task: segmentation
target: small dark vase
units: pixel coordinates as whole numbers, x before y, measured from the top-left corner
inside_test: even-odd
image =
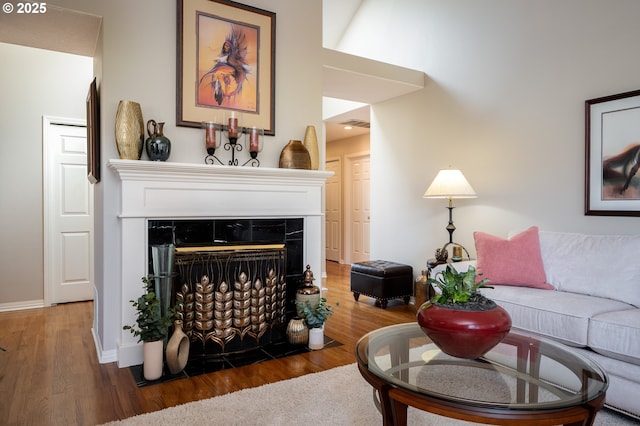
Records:
[[[164,122],[157,123],[154,119],[147,122],[147,130],[149,134],[149,137],[146,141],[146,151],[151,161],[166,161],[169,157],[171,149],[171,143],[169,139],[163,135],[163,130]]]
[[[424,333],[432,340],[435,345],[447,354],[458,358],[471,359],[481,357],[504,339],[510,330],[512,322],[510,317],[506,310],[499,306],[489,310],[479,311],[452,309],[427,301],[418,309],[417,320]]]

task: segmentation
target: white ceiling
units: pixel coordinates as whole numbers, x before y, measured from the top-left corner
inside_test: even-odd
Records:
[[[94,56],[102,19],[101,17],[75,11],[47,4],[47,14],[0,14],[0,42],[8,43],[86,56]],[[373,103],[407,93],[407,87],[403,85],[399,86],[389,79],[381,79],[362,73],[354,73],[332,66],[324,67],[323,95],[335,98],[354,100],[366,103]],[[354,127],[349,131],[344,129],[343,122],[352,121],[370,122],[370,109],[368,105],[325,118],[326,140],[331,141],[369,133],[369,129]],[[338,12],[342,12],[341,19],[327,19],[326,13],[337,13],[325,7],[325,22],[332,22],[324,31],[329,31],[324,37],[337,41],[361,4],[361,0],[349,0],[348,17],[344,15],[345,7],[339,8]],[[324,0],[327,5],[344,6],[344,0]]]

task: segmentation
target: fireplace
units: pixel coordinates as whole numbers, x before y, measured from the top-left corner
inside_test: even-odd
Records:
[[[235,235],[271,235],[272,224],[285,221],[288,267],[296,269],[300,275],[307,263],[318,276],[323,272],[324,248],[324,188],[326,179],[331,176],[331,172],[290,169],[252,168],[127,160],[110,160],[108,165],[119,177],[121,201],[119,223],[120,289],[120,327],[135,322],[135,312],[129,301],[138,297],[142,291],[141,278],[149,273],[149,244],[167,242],[156,239],[157,235],[151,236],[149,229],[157,229],[159,233],[175,233],[186,241],[194,238],[191,231],[199,227],[212,229],[209,242],[216,244],[216,240],[237,242]],[[131,333],[120,331],[117,357],[120,368],[142,363],[142,347]],[[257,237],[264,242],[273,242],[270,238]],[[296,251],[289,254],[289,248],[297,246]],[[234,236],[229,238],[228,233],[234,231]],[[225,227],[227,234],[219,233]]]
[[[172,305],[183,304],[178,316],[191,342],[191,357],[227,355],[250,350],[285,340],[286,325],[295,313],[296,289],[303,284],[303,256],[304,222],[303,218],[276,218],[270,219],[148,220],[148,239],[149,275],[159,274],[152,265],[152,247],[170,244],[176,248],[171,291],[165,297],[170,297]]]

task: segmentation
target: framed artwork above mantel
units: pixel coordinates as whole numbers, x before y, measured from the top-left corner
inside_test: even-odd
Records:
[[[275,13],[227,0],[177,0],[177,43],[176,122],[177,126],[200,127],[202,122],[210,121],[221,123],[232,113],[241,117],[241,126],[263,128],[265,135],[275,136],[275,35],[276,17]]]
[[[640,89],[585,101],[585,140],[585,215],[616,216],[640,216],[640,135]]]

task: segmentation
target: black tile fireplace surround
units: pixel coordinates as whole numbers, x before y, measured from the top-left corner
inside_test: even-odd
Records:
[[[250,244],[285,244],[287,261],[286,278],[288,295],[286,300],[295,301],[295,290],[303,283],[304,265],[303,266],[304,218],[249,218],[245,219],[208,219],[186,220],[148,220],[148,257],[149,261],[148,272],[153,274],[151,250],[151,245],[172,244],[177,247],[205,246]]]

